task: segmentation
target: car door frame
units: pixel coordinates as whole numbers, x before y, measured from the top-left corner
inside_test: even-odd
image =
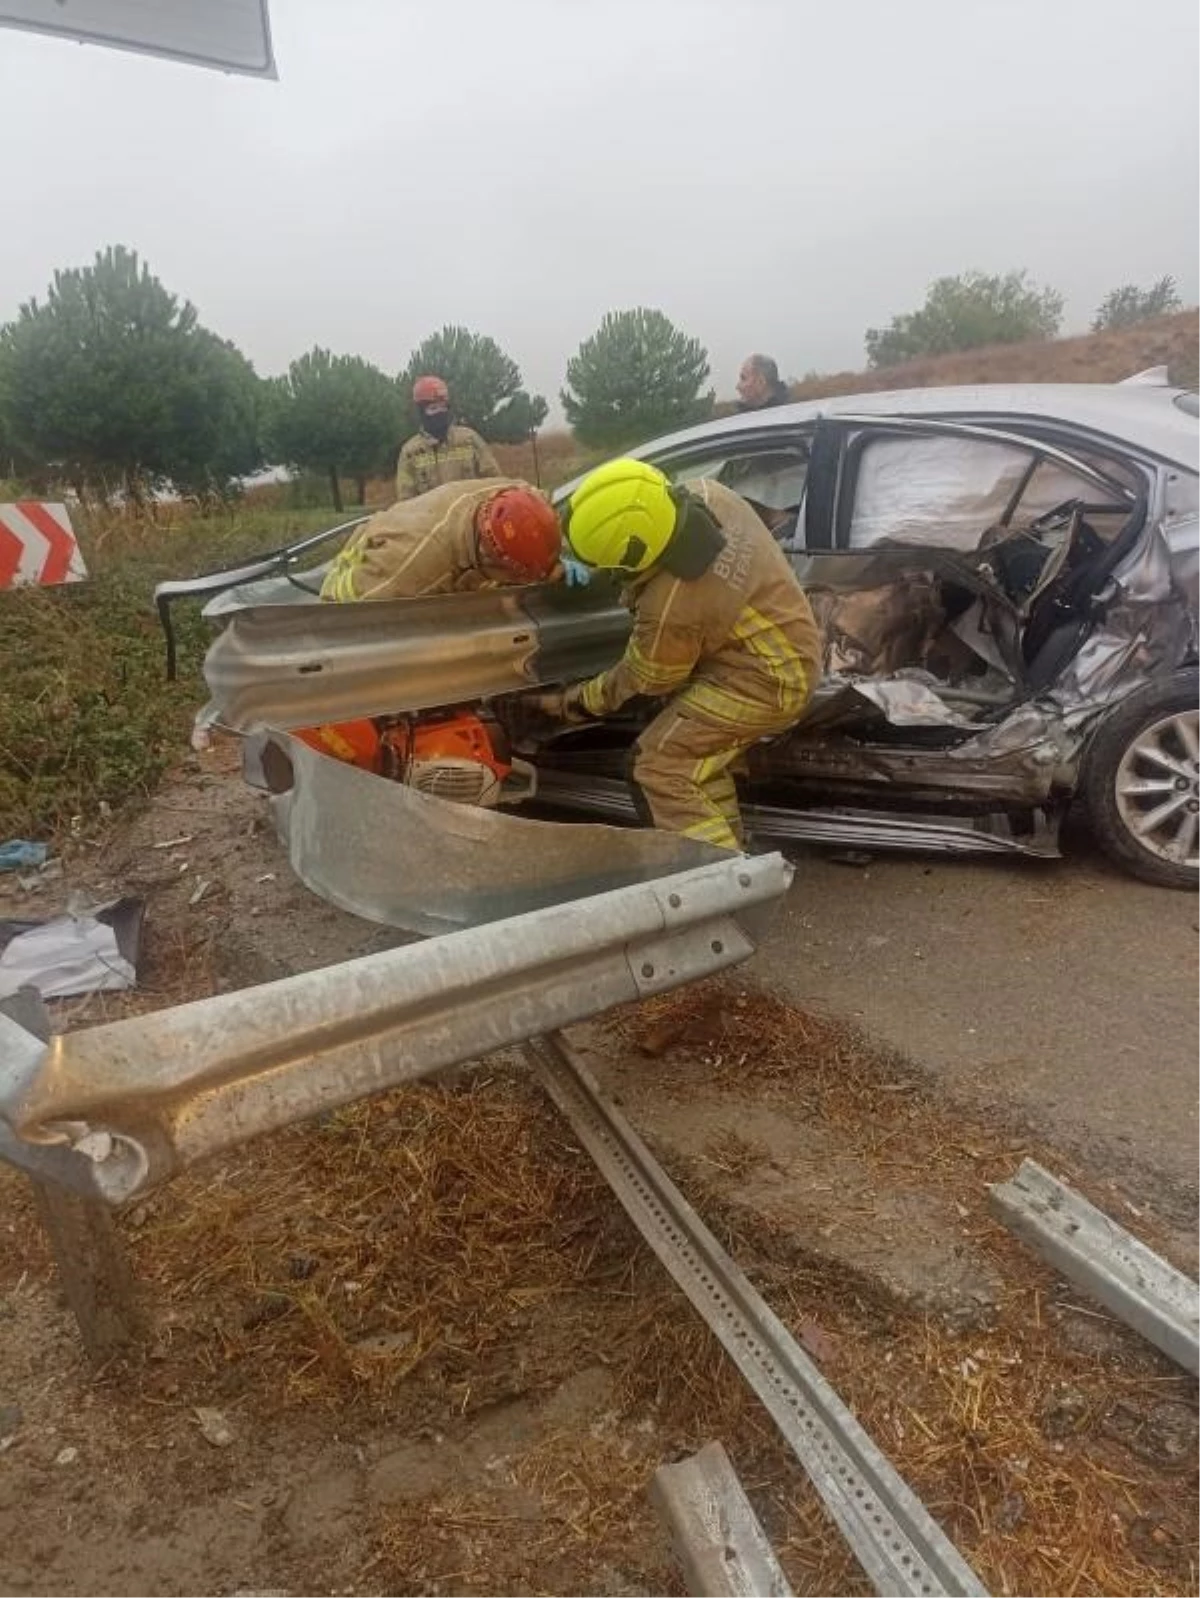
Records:
[[[956,438],[1016,449],[1029,454],[1029,462],[1002,513],[1003,520],[1012,517],[1041,463],[1052,462],[1096,487],[1128,508],[1128,522],[1097,564],[1086,617],[1079,618],[1079,638],[1067,658],[1072,658],[1102,614],[1101,597],[1112,573],[1138,541],[1145,527],[1154,484],[1136,458],[1122,457],[1128,467],[1136,468],[1139,486],[1136,490],[1060,445],[1009,427],[975,418],[949,419],[890,414],[841,413],[818,418],[811,445],[805,509],[805,546],[802,558],[810,576],[817,576],[825,560],[880,559],[890,552],[874,546],[851,548],[850,533],[862,457],[870,443],[885,437]],[[896,556],[910,564],[925,551],[934,567],[954,567],[968,585],[1002,603],[999,590],[971,577],[971,567],[965,553],[916,543],[896,547]],[[1014,652],[1008,663],[1020,697],[1032,686],[1025,661]]]
[[[848,555],[870,552],[851,549],[849,533],[861,460],[867,445],[879,436],[953,437],[1015,448],[1030,454],[1030,465],[1010,499],[1006,512],[1012,514],[1038,466],[1044,461],[1052,462],[1121,498],[1133,512],[1139,498],[1149,499],[1149,483],[1140,494],[1062,447],[1037,436],[975,419],[951,420],[884,413],[874,414],[841,413],[817,418],[813,429],[807,487],[806,548]]]
[[[672,478],[674,470],[690,461],[702,460],[719,454],[729,458],[751,455],[761,451],[785,451],[790,448],[802,449],[807,459],[805,488],[801,501],[797,532],[803,532],[809,477],[812,467],[812,442],[818,417],[805,420],[745,427],[696,439],[671,451],[649,452],[640,456]]]

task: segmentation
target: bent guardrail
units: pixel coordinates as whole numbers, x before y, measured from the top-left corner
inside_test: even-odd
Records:
[[[254,987],[49,1039],[0,1012],[0,1156],[38,1179],[117,1206],[208,1155],[389,1088],[707,975],[749,957],[755,945],[736,915],[784,893],[793,871],[780,855],[724,861]]]

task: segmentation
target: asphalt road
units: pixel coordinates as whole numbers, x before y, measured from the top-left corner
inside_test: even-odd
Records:
[[[919,859],[879,855],[867,868],[838,864],[821,852],[795,851],[796,881],[750,969],[759,980],[796,1002],[843,1015],[934,1072],[954,1094],[1013,1112],[1058,1143],[1192,1186],[1197,1175],[1197,897],[1136,883],[1087,853],[1057,862]]]

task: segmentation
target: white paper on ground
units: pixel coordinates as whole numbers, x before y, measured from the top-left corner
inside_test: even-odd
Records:
[[[0,997],[9,997],[24,985],[36,988],[44,998],[59,998],[92,992],[126,990],[136,986],[136,973],[132,964],[120,954],[114,927],[91,916],[65,916],[15,935],[0,954]]]

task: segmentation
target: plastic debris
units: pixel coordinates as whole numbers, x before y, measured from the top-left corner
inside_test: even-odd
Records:
[[[63,865],[60,859],[49,859],[39,869],[32,871],[17,871],[14,876],[18,885],[24,892],[39,892],[50,883],[60,880],[63,875]]]
[[[136,986],[136,966],[144,905],[140,899],[126,898],[93,910],[61,916],[45,922],[11,921],[0,922],[0,998],[11,996],[23,987],[34,987],[43,999],[68,997],[84,993],[127,990]]]
[[[18,870],[32,868],[40,868],[46,862],[49,852],[47,844],[20,839],[12,839],[0,844],[0,871]]]

